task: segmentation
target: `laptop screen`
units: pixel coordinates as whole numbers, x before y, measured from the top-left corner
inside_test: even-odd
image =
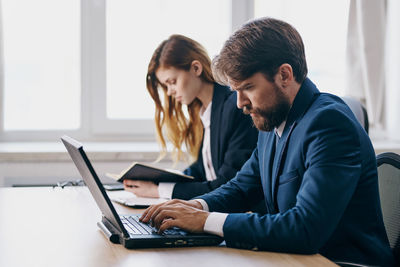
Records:
[[[84,151],[82,144],[71,138],[67,136],[63,136],[61,139],[65,146],[68,152],[80,173],[96,202],[98,206],[101,210],[104,216],[118,229],[126,236],[130,236],[129,235],[123,226],[115,209],[105,191],[102,184]]]

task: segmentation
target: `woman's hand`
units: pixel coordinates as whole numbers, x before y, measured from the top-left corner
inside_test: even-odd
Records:
[[[125,179],[123,182],[125,190],[134,193],[136,196],[141,197],[147,197],[158,198],[159,196],[158,189],[158,185],[152,182],[148,181],[133,180]]]

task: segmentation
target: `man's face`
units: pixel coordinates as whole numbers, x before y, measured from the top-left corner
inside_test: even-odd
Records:
[[[263,74],[258,72],[246,80],[239,82],[229,81],[231,88],[237,92],[237,104],[238,108],[243,109],[244,114],[250,114],[256,128],[262,131],[272,131],[274,128],[279,126],[286,118],[289,112],[291,105],[288,97],[284,93],[283,89],[275,82],[268,81]]]

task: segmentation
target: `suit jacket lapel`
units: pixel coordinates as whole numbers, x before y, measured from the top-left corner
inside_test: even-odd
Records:
[[[223,115],[222,113],[223,109],[223,104],[226,97],[230,92],[228,88],[215,83],[214,86],[211,111],[210,126],[210,139],[211,153],[212,161],[215,171],[219,168],[220,156],[220,145],[219,134],[221,130],[221,122]]]
[[[274,213],[279,212],[279,211],[275,204],[276,194],[277,185],[278,181],[278,177],[280,174],[282,159],[286,153],[287,144],[289,140],[291,134],[297,123],[295,122],[294,122],[288,131],[284,132],[281,137],[277,143],[277,145],[274,162],[272,173],[272,198],[274,205],[273,204],[274,209]]]
[[[312,82],[307,78],[306,78],[301,87],[295,98],[287,118],[285,127],[281,137],[277,144],[274,160],[272,172],[272,178],[271,193],[272,203],[276,203],[275,202],[276,196],[276,192],[278,188],[278,178],[280,174],[283,164],[282,159],[284,159],[291,134],[303,115],[315,99],[319,94],[318,90]],[[278,207],[274,204],[274,213],[279,212]]]
[[[261,180],[263,185],[264,194],[266,201],[267,213],[274,213],[274,205],[273,198],[271,193],[272,191],[272,187],[274,163],[274,158],[276,154],[276,138],[275,134],[269,134],[268,139],[263,148],[262,154],[259,150],[259,154],[265,155],[263,157],[258,159],[265,163],[261,164],[261,168],[260,173],[265,178]]]

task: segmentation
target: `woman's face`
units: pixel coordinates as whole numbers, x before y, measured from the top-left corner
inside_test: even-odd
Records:
[[[158,80],[161,84],[167,88],[167,95],[172,96],[179,102],[183,104],[188,105],[198,96],[201,90],[202,82],[199,71],[196,65],[192,65],[189,71],[177,69],[173,67],[163,68],[159,68],[155,73]]]

